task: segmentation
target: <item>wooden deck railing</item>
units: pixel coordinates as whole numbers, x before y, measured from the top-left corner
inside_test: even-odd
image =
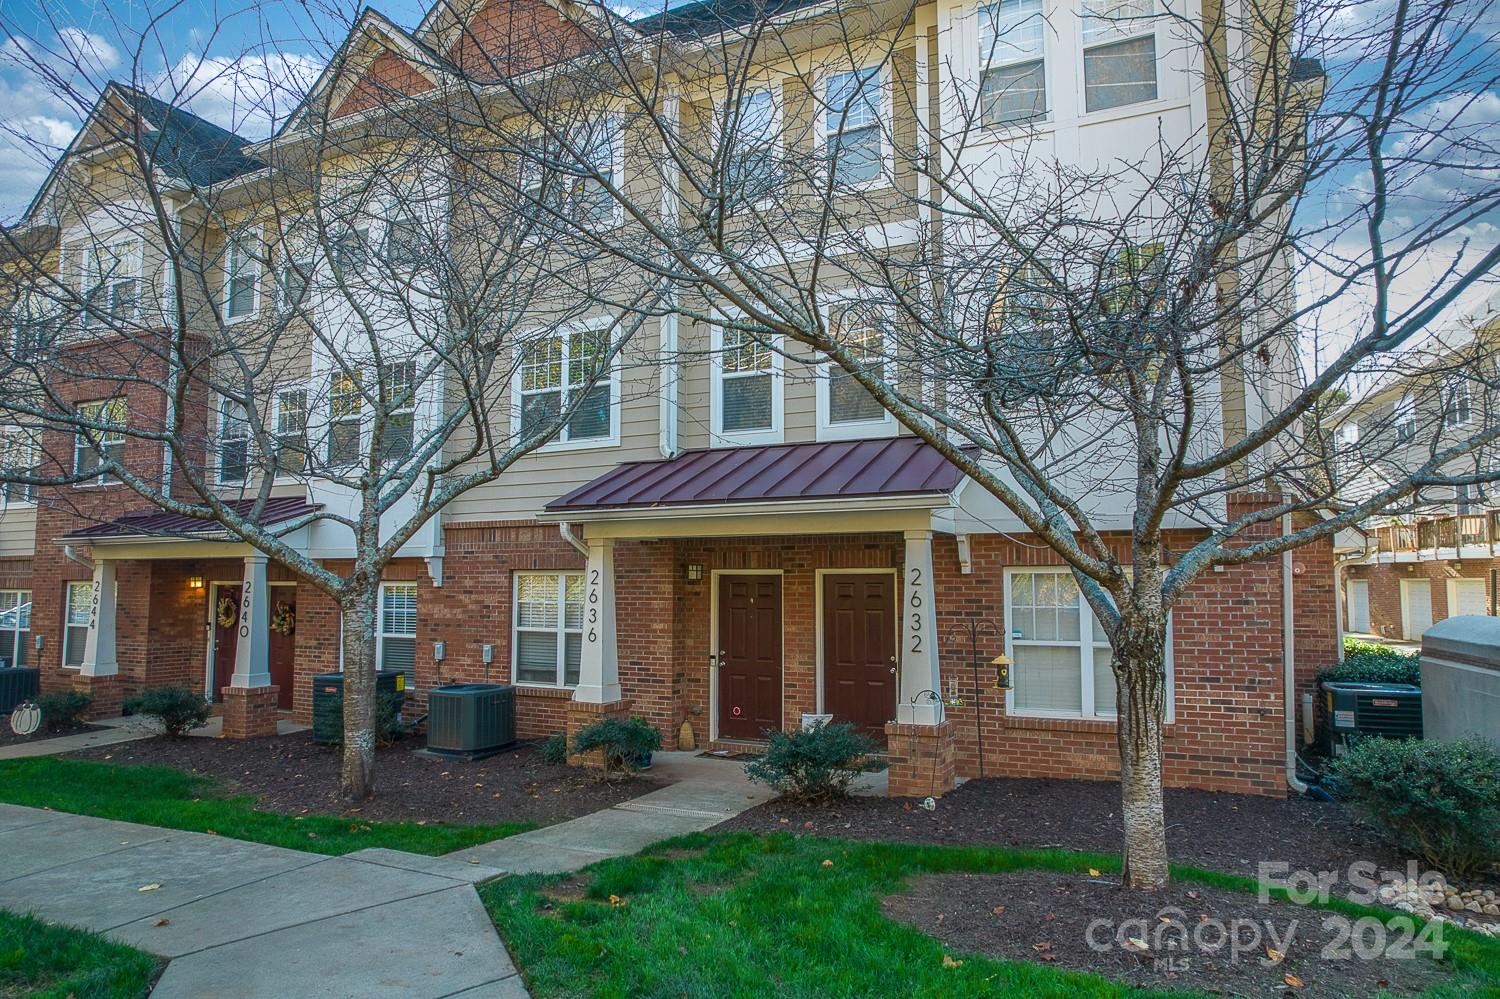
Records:
[[[1373,528],[1375,548],[1381,553],[1414,552],[1439,548],[1455,548],[1461,545],[1493,545],[1500,536],[1500,510],[1477,514],[1465,514],[1421,520],[1414,524],[1393,524]]]

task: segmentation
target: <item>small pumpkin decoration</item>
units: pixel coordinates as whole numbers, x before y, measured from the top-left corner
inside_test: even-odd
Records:
[[[223,628],[232,628],[238,620],[238,607],[232,598],[228,595],[221,597],[217,606],[216,620],[218,625]]]

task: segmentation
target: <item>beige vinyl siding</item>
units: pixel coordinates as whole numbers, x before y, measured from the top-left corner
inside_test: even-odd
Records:
[[[11,505],[0,510],[0,557],[30,556],[34,553],[36,520],[36,507]]]

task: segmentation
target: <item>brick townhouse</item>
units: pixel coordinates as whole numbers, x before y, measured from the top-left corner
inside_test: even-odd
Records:
[[[516,684],[522,737],[541,738],[604,714],[638,714],[660,727],[667,749],[689,728],[698,745],[737,747],[817,713],[852,722],[888,745],[894,793],[941,793],[960,775],[1018,776],[1105,778],[1117,773],[1113,681],[1103,640],[1068,571],[1010,513],[867,399],[837,387],[840,374],[813,360],[727,365],[725,332],[672,316],[644,331],[648,351],[671,342],[694,345],[667,393],[636,368],[613,380],[596,413],[489,485],[463,495],[404,548],[381,582],[378,664],[407,672],[416,712],[434,685],[483,680]],[[46,688],[89,691],[97,714],[118,712],[121,698],[150,685],[183,684],[224,705],[228,735],[263,734],[274,709],[309,719],[312,675],[339,669],[338,609],[321,592],[213,528],[146,508],[120,484],[103,481],[9,493],[0,522],[0,656],[41,667]],[[1301,691],[1337,654],[1333,546],[1325,542],[1282,558],[1212,571],[1193,585],[1172,614],[1165,775],[1173,786],[1284,794],[1289,656]],[[433,85],[416,52],[463,61],[543,19],[562,54],[570,52],[577,13],[536,0],[489,0],[458,11],[444,4],[411,32],[367,11],[345,45],[345,72],[325,74],[318,96],[338,116],[377,113],[393,89],[416,96]],[[1085,74],[1057,71],[1051,123],[1101,145],[1202,120],[1205,99],[1192,54],[1160,37],[1145,68],[1154,99],[1097,109]],[[145,130],[179,136],[157,165],[164,172],[210,171],[222,186],[261,169],[259,147],[123,86],[112,86],[100,108],[136,116]],[[913,23],[884,26],[905,66],[947,65],[946,46],[971,46],[973,32],[951,27],[946,3],[921,5]],[[637,30],[702,39],[709,16],[722,25],[757,15],[745,5],[711,1],[637,23]],[[65,209],[34,209],[20,227],[26,238],[54,247],[62,279],[80,228]],[[338,501],[337,491],[311,480],[279,486],[263,521],[288,523]],[[191,397],[191,418],[222,470],[234,442],[218,399]],[[162,387],[140,378],[118,399],[133,431],[167,419]],[[337,531],[314,522],[289,540],[330,565],[348,557]],[[75,469],[89,449],[52,433],[28,461]],[[131,435],[125,461],[153,481],[172,472],[160,448]],[[316,439],[329,420],[281,390],[275,406],[296,416],[292,431]],[[1128,549],[1130,510],[1122,507],[1099,518],[1122,553]],[[1001,689],[991,660],[1004,652],[1015,660],[1012,686]],[[83,379],[65,390],[78,405],[105,403]],[[124,235],[145,244],[135,278],[149,284],[150,234]],[[1202,536],[1191,523],[1172,524],[1174,548]],[[983,621],[976,676],[966,624]],[[257,646],[265,670],[245,671],[243,641]],[[129,347],[87,336],[77,350],[120,351]],[[1080,51],[1058,49],[1048,60],[1077,67]],[[1266,504],[1272,496],[1242,493],[1230,505]],[[729,411],[728,397],[757,403]]]

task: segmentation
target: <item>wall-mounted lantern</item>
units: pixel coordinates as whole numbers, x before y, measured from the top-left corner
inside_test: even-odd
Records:
[[[187,585],[190,590],[203,590],[205,585],[204,577],[197,575],[188,576]]]
[[[688,563],[685,567],[685,577],[688,582],[699,582],[703,579],[704,571],[704,566],[699,563]]]

